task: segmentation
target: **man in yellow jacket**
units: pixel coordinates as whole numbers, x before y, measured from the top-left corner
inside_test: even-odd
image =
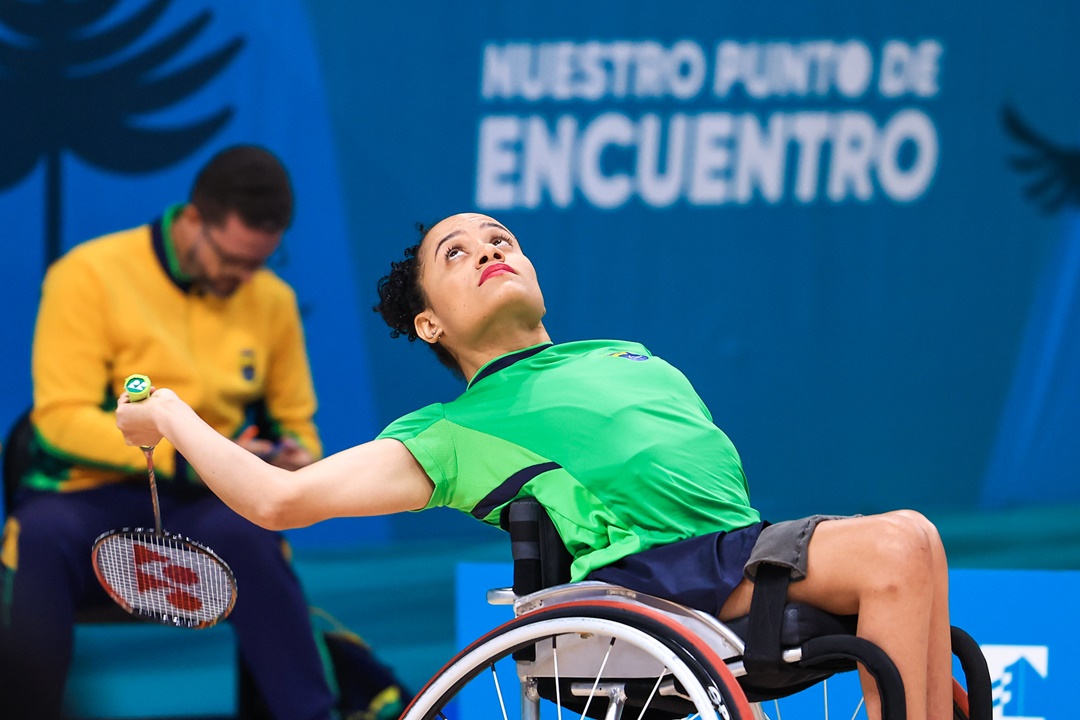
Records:
[[[0,696],[36,719],[58,716],[71,653],[74,614],[78,607],[108,601],[95,579],[88,553],[97,535],[122,526],[154,526],[143,453],[126,445],[115,427],[112,410],[126,375],[136,370],[185,393],[203,419],[221,433],[280,467],[295,469],[318,459],[322,449],[313,419],[316,403],[294,291],[265,266],[276,254],[292,216],[293,196],[286,170],[270,152],[254,146],[237,146],[218,153],[198,174],[188,203],[172,206],[152,223],[80,244],[51,267],[44,282],[33,347],[32,368],[34,389],[32,458],[5,526],[0,571],[0,638],[12,664],[35,681],[31,684],[0,678]],[[241,591],[231,618],[243,656],[271,713],[280,718],[330,718],[333,701],[310,625],[307,604],[277,534],[263,530],[232,512],[209,492],[181,455],[166,443],[154,451],[165,528],[209,545],[232,565]]]

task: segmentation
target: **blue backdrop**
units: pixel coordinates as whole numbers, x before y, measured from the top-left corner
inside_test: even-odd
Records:
[[[0,140],[0,298],[6,311],[0,417],[12,418],[29,402],[29,345],[49,232],[65,248],[100,233],[145,222],[186,193],[195,169],[223,144],[263,142],[281,154],[293,172],[299,203],[283,274],[299,290],[321,405],[318,418],[331,451],[365,440],[401,413],[461,391],[427,349],[392,340],[372,308],[375,281],[416,237],[413,224],[471,208],[494,214],[518,234],[539,270],[548,305],[547,325],[556,341],[605,336],[638,340],[684,370],[743,454],[754,502],[773,518],[811,511],[866,512],[903,505],[929,510],[1080,501],[1073,431],[1080,417],[1076,321],[1077,89],[1065,70],[1077,66],[1080,8],[1065,3],[1016,9],[1002,2],[871,6],[849,0],[800,4],[600,2],[419,2],[140,0],[40,3],[15,1],[0,9],[0,101],[5,109]],[[458,520],[437,516],[335,523],[309,536],[341,542],[458,528]],[[30,7],[52,14],[46,27],[69,27],[66,53],[47,52],[57,33],[34,35]],[[163,147],[187,153],[166,163],[150,162]],[[78,7],[101,6],[100,17],[78,22]],[[109,29],[139,26],[121,43]]]

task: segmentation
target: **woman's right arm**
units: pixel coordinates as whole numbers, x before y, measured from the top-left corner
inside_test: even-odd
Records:
[[[116,422],[129,445],[156,445],[163,436],[189,461],[209,488],[240,515],[265,528],[276,530],[304,527],[329,518],[388,514],[425,507],[435,487],[415,458],[399,440],[381,439],[359,445],[292,472],[270,465],[214,430],[171,390],[159,389],[145,400],[131,404],[126,394],[119,399]]]

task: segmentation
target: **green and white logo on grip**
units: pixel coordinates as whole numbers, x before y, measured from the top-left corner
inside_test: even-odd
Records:
[[[130,402],[137,402],[143,400],[149,396],[151,385],[149,377],[141,374],[134,374],[127,377],[124,382],[124,389],[128,394]]]

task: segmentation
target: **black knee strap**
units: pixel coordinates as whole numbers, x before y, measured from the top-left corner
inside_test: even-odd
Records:
[[[790,570],[786,567],[762,562],[758,566],[754,581],[754,588],[748,618],[748,631],[745,639],[744,666],[748,674],[777,672],[783,666],[781,638],[784,611],[787,601],[787,590],[790,580]]]

